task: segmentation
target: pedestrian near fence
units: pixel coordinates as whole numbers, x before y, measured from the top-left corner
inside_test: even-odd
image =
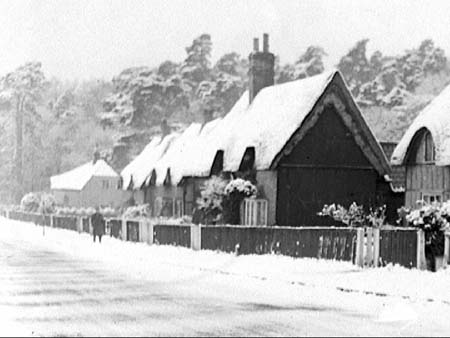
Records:
[[[105,232],[105,221],[101,213],[100,212],[100,208],[96,206],[96,210],[95,212],[91,217],[91,222],[93,229],[93,239],[94,243],[96,240],[97,235],[99,239],[100,244],[101,243],[101,239]]]

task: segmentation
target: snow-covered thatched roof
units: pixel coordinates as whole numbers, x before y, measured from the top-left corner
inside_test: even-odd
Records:
[[[205,177],[209,175],[216,154],[219,150],[223,151],[223,171],[238,171],[243,155],[248,147],[255,147],[255,169],[260,170],[272,169],[276,162],[277,157],[288,143],[291,142],[291,137],[303,126],[305,119],[314,109],[331,83],[340,88],[349,104],[352,118],[342,118],[351,124],[351,129],[358,129],[355,133],[356,140],[366,153],[369,148],[369,159],[379,173],[383,176],[389,173],[389,165],[380,146],[374,137],[358,109],[339,72],[334,71],[304,79],[264,88],[249,105],[248,91],[244,93],[227,115],[205,124],[193,123],[182,133],[174,133],[167,136],[161,141],[161,137],[155,137],[137,158],[128,165],[121,173],[124,181],[124,188],[130,187],[130,181],[134,189],[139,189],[144,183],[148,183],[152,174],[156,172],[156,185],[162,185],[170,171],[171,184],[177,185],[183,177]]]
[[[113,168],[107,164],[104,160],[100,159],[95,162],[95,164],[91,161],[76,168],[61,174],[54,176],[50,177],[51,185],[51,189],[60,190],[82,190],[91,178],[95,176],[102,177],[119,177],[119,174],[115,172]]]
[[[405,163],[407,152],[416,134],[424,128],[430,132],[432,136],[436,151],[436,165],[443,166],[450,165],[450,84],[422,110],[403,136],[393,153],[391,159],[391,163],[395,165],[401,165]]]

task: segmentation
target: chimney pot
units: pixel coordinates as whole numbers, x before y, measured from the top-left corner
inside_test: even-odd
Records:
[[[263,36],[263,52],[267,53],[268,51],[269,53],[269,35],[266,33],[264,33]]]
[[[253,51],[255,52],[259,52],[259,40],[258,38],[254,38],[253,43]]]
[[[256,96],[260,90],[266,87],[274,85],[274,68],[275,58],[274,54],[270,53],[269,50],[268,33],[263,35],[264,48],[262,53],[254,51],[250,53],[249,58],[249,102],[251,103]],[[254,39],[254,48],[256,43]]]

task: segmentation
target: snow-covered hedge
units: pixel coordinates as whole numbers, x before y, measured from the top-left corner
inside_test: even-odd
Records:
[[[68,216],[88,216],[92,215],[95,211],[95,209],[91,207],[86,208],[66,207],[57,207],[56,209],[56,213],[57,215]]]
[[[132,206],[128,207],[125,211],[122,216],[125,218],[133,218],[150,217],[150,209],[149,204],[141,204],[143,205]]]

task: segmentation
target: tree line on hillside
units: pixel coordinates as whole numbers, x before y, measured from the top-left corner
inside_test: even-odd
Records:
[[[103,155],[119,170],[143,149],[152,134],[158,132],[160,124],[165,119],[174,130],[194,121],[201,121],[205,110],[213,111],[216,117],[226,114],[248,86],[248,59],[234,52],[226,53],[213,64],[211,56],[213,46],[210,34],[202,34],[186,47],[186,57],[180,62],[166,61],[155,67],[138,67],[126,69],[109,81],[99,80],[64,82],[56,78],[46,78],[40,62],[30,62],[3,76],[0,80],[0,161],[0,198],[4,201],[17,201],[25,192],[46,190],[49,186],[49,177],[67,170],[90,160],[95,147],[105,151]],[[368,38],[357,42],[340,60],[337,67],[342,73],[374,132],[386,133],[386,120],[390,120],[390,130],[397,134],[384,136],[398,138],[420,109],[446,85],[450,77],[445,53],[430,40],[425,40],[417,47],[395,56],[384,55],[378,51],[369,56],[367,50]],[[276,56],[275,83],[283,83],[319,74],[324,71],[324,58],[328,55],[321,46],[310,46],[292,63],[281,64],[280,57]]]

